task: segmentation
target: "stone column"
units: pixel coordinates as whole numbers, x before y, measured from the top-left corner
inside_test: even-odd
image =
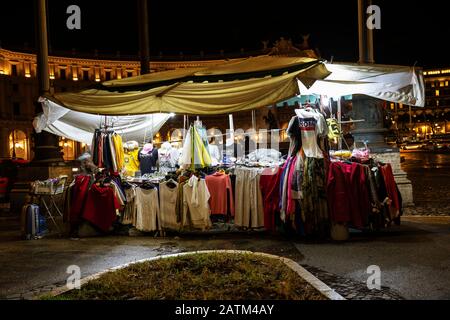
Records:
[[[393,169],[394,176],[402,196],[404,206],[414,206],[412,185],[406,174],[401,168],[401,158],[399,149],[390,147],[385,142],[385,135],[388,130],[384,126],[384,116],[383,103],[381,100],[365,96],[355,96],[353,98],[352,118],[356,120],[364,119],[366,121],[355,124],[355,129],[352,133],[357,144],[360,141],[367,141],[373,157],[382,162],[391,164]],[[366,26],[367,16],[367,8],[372,4],[372,0],[358,0],[358,23],[359,45],[359,63],[364,64],[374,64],[373,31]]]
[[[138,11],[139,33],[140,60],[141,62],[141,74],[146,74],[150,73],[150,57],[149,34],[149,30],[148,11],[147,0],[138,0]]]
[[[37,57],[37,74],[39,89],[39,95],[47,94],[50,90],[48,59],[47,17],[46,8],[46,0],[35,0],[36,20]],[[49,162],[60,162],[64,161],[62,155],[58,142],[58,138],[59,137],[44,131],[39,134],[34,133],[34,163]],[[36,102],[36,114],[42,111],[39,103]]]
[[[371,0],[358,0],[358,23],[359,45],[359,63],[375,63],[374,58],[373,35],[373,30],[366,27],[367,15],[366,11],[369,6],[373,4]]]

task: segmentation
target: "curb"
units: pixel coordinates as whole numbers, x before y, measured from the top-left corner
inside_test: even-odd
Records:
[[[294,261],[288,258],[278,256],[264,253],[236,250],[205,250],[201,251],[184,252],[153,257],[135,261],[111,268],[105,270],[95,274],[86,277],[80,280],[81,287],[82,286],[89,282],[98,278],[104,274],[112,271],[116,271],[127,267],[134,264],[181,256],[208,253],[223,253],[246,254],[252,254],[258,256],[274,259],[278,259],[295,272],[317,290],[330,300],[347,300],[316,277],[311,273]],[[55,289],[45,294],[40,294],[33,297],[32,300],[37,300],[43,296],[58,296],[71,290],[66,285]]]

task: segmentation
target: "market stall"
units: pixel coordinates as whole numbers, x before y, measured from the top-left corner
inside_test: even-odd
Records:
[[[88,221],[103,232],[110,232],[119,224],[132,226],[142,232],[209,230],[216,221],[230,224],[239,229],[263,229],[274,232],[293,232],[299,235],[328,237],[333,224],[362,230],[384,228],[400,216],[401,202],[389,164],[377,163],[365,158],[364,154],[353,158],[331,157],[328,143],[330,128],[320,105],[304,105],[295,111],[287,131],[291,144],[289,154],[283,156],[276,150],[257,150],[238,159],[224,156],[219,162],[213,163],[205,127],[198,121],[190,125],[181,149],[175,150],[167,143],[162,153],[165,170],[161,170],[160,153],[149,139],[137,145],[119,134],[113,125],[107,128],[92,128],[91,153],[95,165],[103,170],[92,174],[78,175],[68,190],[67,216],[75,225],[82,220]],[[281,58],[264,56],[233,61],[213,67],[190,70],[177,70],[106,82],[98,88],[75,93],[66,93],[43,97],[42,102],[47,114],[35,120],[35,124],[43,123],[41,129],[67,135],[61,123],[68,124],[67,113],[74,112],[97,116],[118,117],[136,115],[160,114],[162,123],[170,112],[189,115],[226,114],[271,105],[304,93],[335,97],[344,94],[366,94],[387,100],[423,106],[423,82],[420,75],[412,68],[398,68],[354,66],[337,67],[309,58]],[[149,132],[156,133],[154,122]],[[62,108],[70,109],[62,117]]]

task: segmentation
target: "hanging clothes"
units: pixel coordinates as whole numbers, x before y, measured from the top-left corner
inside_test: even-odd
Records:
[[[136,188],[136,195],[135,199],[136,209],[136,221],[135,225],[136,229],[141,231],[148,232],[155,231],[160,229],[161,224],[159,220],[160,214],[158,196],[158,192],[157,188],[150,189],[146,189],[139,187],[141,188]]]
[[[332,222],[339,224],[351,224],[353,227],[361,229],[365,227],[371,210],[368,185],[368,181],[365,168],[361,164],[353,163],[334,162],[330,164],[327,187],[327,193],[330,212],[330,218]]]
[[[388,197],[391,201],[389,205],[389,216],[390,220],[394,220],[400,216],[400,210],[401,206],[398,195],[396,182],[393,173],[391,164],[388,164],[380,166],[381,173],[383,177]]]
[[[299,119],[297,116],[293,116],[295,117],[292,117],[288,125],[287,131],[286,131],[288,136],[290,137],[290,144],[288,157],[296,154],[301,150],[302,146],[301,130],[300,127]]]
[[[211,195],[210,202],[211,214],[218,215],[227,215],[229,209],[231,217],[234,217],[235,213],[233,194],[231,182],[229,175],[222,173],[217,172],[211,175],[206,176],[205,180],[209,191]]]
[[[135,225],[136,223],[136,217],[137,207],[135,202],[136,198],[136,190],[137,186],[129,184],[127,188],[125,190],[126,199],[126,203],[123,214],[122,219],[122,224],[126,225],[129,224]]]
[[[184,185],[188,182],[189,178],[189,177],[182,175],[178,178],[178,190],[176,208],[177,219],[177,223],[181,224],[183,220],[184,212],[184,195],[183,190]]]
[[[100,186],[94,183],[89,191],[83,211],[83,218],[90,222],[101,230],[105,232],[109,231],[111,229],[113,222],[117,219],[116,210],[120,208],[120,205],[116,198],[114,194],[114,190],[109,186]]]
[[[94,164],[101,168],[106,168],[112,172],[119,173],[122,169],[124,165],[124,154],[122,142],[122,139],[120,135],[111,130],[105,130],[95,129],[91,147],[92,157]]]
[[[119,134],[115,133],[112,136],[113,143],[115,151],[116,158],[117,170],[116,172],[121,172],[124,167],[124,153],[122,137]]]
[[[98,165],[99,161],[99,151],[98,147],[99,139],[101,135],[101,133],[99,129],[95,129],[91,146],[92,160],[94,164]]]
[[[185,138],[183,148],[182,155],[179,160],[180,166],[184,169],[190,169],[192,172],[196,169],[208,167],[212,165],[212,161],[207,147],[203,141],[201,136],[197,130],[198,130],[195,126],[191,126]]]
[[[302,190],[303,198],[301,202],[301,210],[305,223],[305,232],[308,234],[315,234],[324,237],[329,234],[330,226],[329,221],[326,188],[326,181],[324,159],[306,158],[305,163],[305,172],[302,184]]]
[[[189,226],[193,228],[204,230],[211,227],[212,225],[210,218],[210,210],[209,203],[210,195],[205,180],[193,175],[183,187],[183,197],[184,207],[182,223],[183,227]]]
[[[177,212],[176,212],[178,193],[178,183],[174,182],[166,182],[168,181],[160,183],[159,192],[160,215],[161,227],[164,229],[168,229],[177,230],[180,228],[180,224],[177,220]]]
[[[236,179],[235,202],[235,219],[234,221],[236,226],[251,228],[259,228],[264,227],[264,218],[263,199],[260,186],[261,170],[252,168],[236,168],[235,171]]]
[[[275,231],[275,216],[279,214],[279,198],[280,194],[279,191],[279,187],[282,170],[278,167],[271,169],[269,168],[264,170],[261,175],[260,182],[260,187],[263,200],[264,221],[264,225],[265,229],[271,231]]]
[[[288,173],[288,178],[286,179],[287,183],[286,189],[287,195],[286,208],[286,212],[287,218],[295,214],[295,205],[296,205],[292,190],[292,186],[294,182],[295,170],[296,165],[297,161],[297,156],[293,156],[291,160]]]
[[[112,167],[113,172],[118,172],[118,169],[116,151],[115,146],[112,138],[112,134],[107,134],[107,139],[109,144],[110,152],[110,158],[112,166],[111,169]]]
[[[89,191],[90,186],[91,182],[92,176],[88,175],[77,175],[74,179],[74,183],[71,189],[71,198],[70,196],[71,203],[69,213],[68,221],[74,225],[79,223],[81,218],[83,214],[83,211]]]

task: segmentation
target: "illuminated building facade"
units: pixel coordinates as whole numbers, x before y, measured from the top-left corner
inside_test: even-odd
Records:
[[[446,135],[450,135],[450,69],[440,69],[424,70],[425,91],[426,99],[425,108],[412,108],[398,104],[389,104],[388,109],[391,113],[392,129],[398,130],[400,137],[413,137],[420,140],[429,139]]]
[[[33,131],[32,122],[35,115],[36,103],[38,97],[36,73],[36,55],[32,54],[0,49],[0,158],[8,158],[14,156],[28,160],[33,159],[32,136]],[[56,92],[62,92],[79,90],[98,82],[135,76],[140,75],[140,65],[139,61],[93,59],[86,59],[70,57],[49,56],[49,73],[51,84],[51,91]],[[197,61],[155,62],[151,63],[152,72],[203,66],[219,63],[224,60],[212,60],[208,61]],[[60,144],[66,160],[71,160],[75,158],[83,151],[84,145],[74,141],[61,139]]]

